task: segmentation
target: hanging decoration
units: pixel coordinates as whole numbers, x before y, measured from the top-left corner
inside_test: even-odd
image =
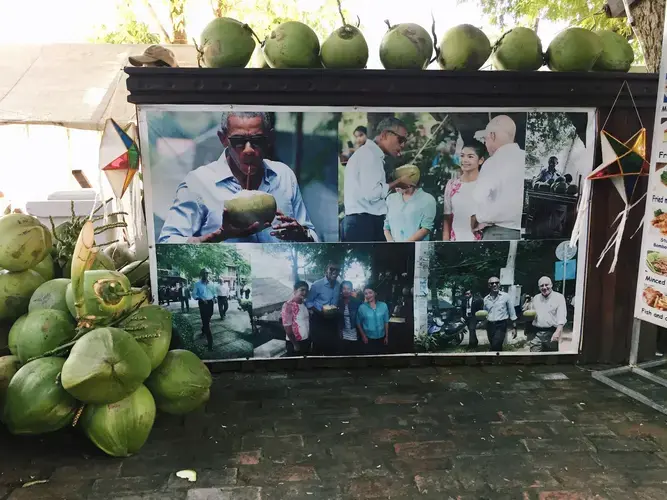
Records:
[[[139,149],[135,140],[130,134],[131,123],[126,129],[121,128],[113,119],[107,119],[100,144],[99,161],[99,166],[106,176],[117,199],[121,199],[127,190],[139,167]]]
[[[577,217],[569,245],[574,246],[581,234],[590,203],[593,181],[605,179],[610,179],[624,204],[624,208],[616,217],[612,223],[612,227],[616,226],[614,231],[600,255],[597,262],[596,267],[600,266],[605,256],[613,249],[614,255],[610,268],[609,273],[614,273],[629,214],[632,208],[642,201],[646,193],[637,198],[636,190],[640,176],[648,176],[650,167],[646,157],[646,143],[647,131],[643,124],[628,83],[624,81],[618,93],[600,133],[602,156],[602,162],[584,181]],[[641,128],[628,140],[623,142],[604,129],[624,88],[627,88]],[[643,224],[643,219],[633,235],[633,237]]]

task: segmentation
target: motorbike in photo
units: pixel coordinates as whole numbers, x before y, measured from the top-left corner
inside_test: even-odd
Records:
[[[455,347],[461,344],[463,340],[469,332],[465,319],[455,314],[454,309],[435,314],[429,311],[428,318],[428,334],[437,338],[441,349],[447,346]]]

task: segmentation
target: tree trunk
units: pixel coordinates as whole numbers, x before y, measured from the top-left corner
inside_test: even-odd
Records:
[[[643,51],[648,72],[654,73],[658,73],[661,59],[662,44],[665,10],[665,0],[644,0],[632,5],[630,9],[635,21],[634,31],[639,41]]]
[[[170,17],[173,29],[173,44],[188,44],[187,38],[185,14],[185,8],[186,0],[171,0],[170,11]]]
[[[296,283],[299,279],[298,275],[299,263],[299,257],[297,248],[292,245],[291,252],[292,279],[293,283]]]

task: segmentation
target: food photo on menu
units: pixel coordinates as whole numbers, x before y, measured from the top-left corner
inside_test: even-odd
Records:
[[[667,276],[667,255],[656,251],[648,251],[647,254],[646,263],[647,267],[652,273],[663,276]]]
[[[646,286],[643,291],[642,296],[644,301],[649,307],[654,308],[661,311],[667,311],[667,296],[663,293],[656,289],[651,286]]]

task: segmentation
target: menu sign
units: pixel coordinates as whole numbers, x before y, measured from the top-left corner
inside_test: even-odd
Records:
[[[649,181],[644,222],[643,239],[639,272],[635,310],[635,317],[660,326],[667,327],[667,168],[667,101],[667,46],[663,45],[658,96],[657,100]]]

